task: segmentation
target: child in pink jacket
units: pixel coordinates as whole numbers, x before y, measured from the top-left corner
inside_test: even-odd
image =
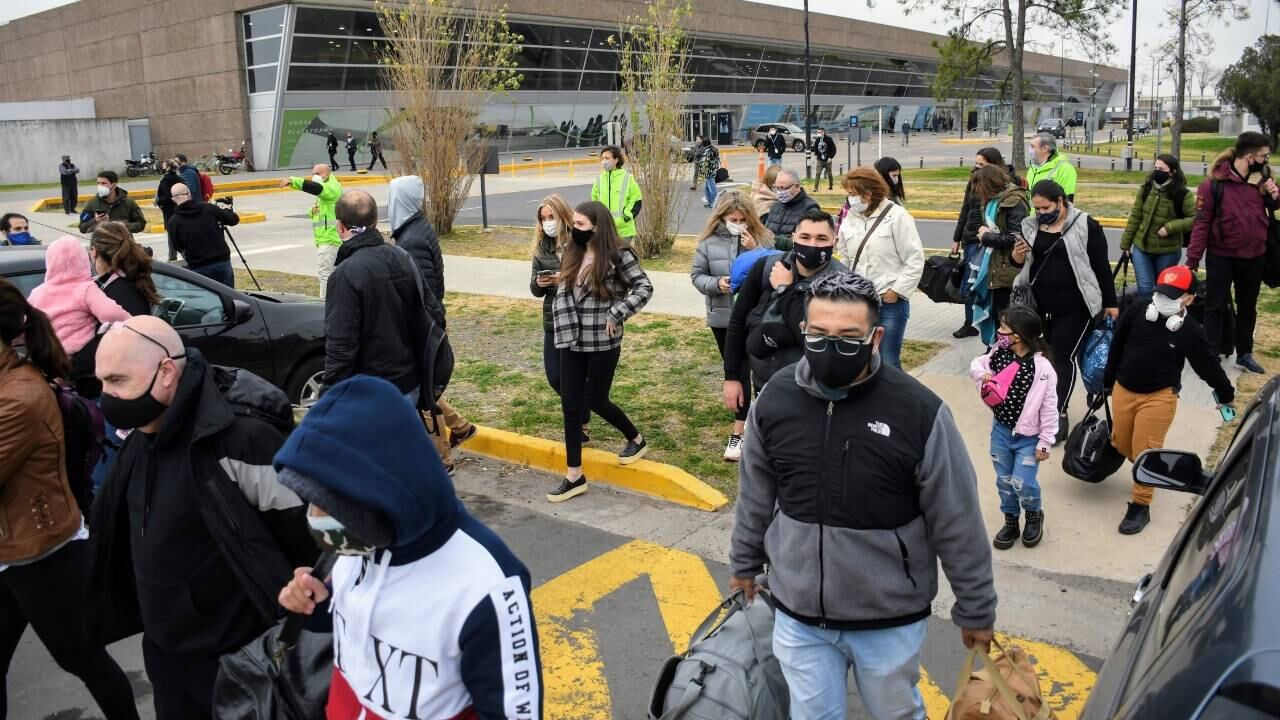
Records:
[[[1056,387],[1057,377],[1048,355],[1049,349],[1042,335],[1042,324],[1037,312],[1024,305],[1012,305],[1003,313],[996,342],[989,352],[974,359],[969,371],[980,392],[995,390],[989,403],[994,415],[991,437],[991,451],[1005,524],[993,540],[993,547],[1003,550],[1012,547],[1020,535],[1020,512],[1026,512],[1026,525],[1021,534],[1024,547],[1035,547],[1044,535],[1044,514],[1037,475],[1039,463],[1048,459],[1058,428]],[[998,376],[1015,363],[1018,369]],[[999,388],[989,386],[994,377]]]
[[[127,320],[130,316],[120,305],[106,295],[94,282],[88,253],[76,238],[64,235],[49,246],[45,257],[46,273],[44,282],[32,290],[28,302],[47,315],[59,340],[68,356],[74,355],[91,341],[102,323]]]

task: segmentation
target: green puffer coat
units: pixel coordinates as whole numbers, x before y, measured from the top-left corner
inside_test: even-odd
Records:
[[[1171,185],[1159,189],[1153,185],[1144,200],[1142,191],[1138,192],[1120,243],[1121,250],[1126,251],[1135,245],[1145,253],[1153,255],[1179,253],[1184,246],[1184,238],[1189,238],[1195,220],[1196,210],[1196,193],[1188,190],[1183,198],[1181,218],[1174,210],[1175,199],[1170,193]],[[1166,229],[1167,235],[1161,238],[1157,233],[1162,226]]]

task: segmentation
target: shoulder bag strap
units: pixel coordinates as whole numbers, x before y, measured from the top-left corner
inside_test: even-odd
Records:
[[[1075,223],[1083,214],[1079,214],[1064,227],[1060,236],[1044,255],[1046,260],[1056,250],[1058,246],[1063,244],[1069,230],[1073,227]],[[1028,284],[1033,286],[1039,274],[1043,272],[1045,265],[1038,269],[1034,276],[1032,276]]]
[[[881,212],[866,233],[861,241],[855,254],[855,257],[850,269],[856,272],[857,265],[864,248],[870,237],[881,223],[893,206],[893,203],[889,203]]]

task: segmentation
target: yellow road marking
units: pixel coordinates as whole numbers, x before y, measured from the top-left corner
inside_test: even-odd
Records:
[[[927,717],[942,720],[946,715],[950,706],[950,700],[946,692],[935,683],[922,665],[920,671],[920,680],[917,687],[921,692],[926,710]]]
[[[612,717],[610,695],[594,631],[589,628],[574,629],[569,626],[577,614],[589,612],[598,601],[630,582],[644,576],[649,577],[673,649],[685,649],[692,634],[702,620],[721,600],[721,594],[702,559],[692,554],[642,541],[633,541],[574,568],[534,589],[533,602],[538,625],[543,668],[545,711],[548,717],[594,719]]]
[[[1090,669],[1071,652],[1059,647],[1027,639],[997,633],[997,637],[1004,645],[1017,645],[1026,651],[1036,669],[1042,693],[1059,720],[1077,720],[1096,681],[1096,673]]]

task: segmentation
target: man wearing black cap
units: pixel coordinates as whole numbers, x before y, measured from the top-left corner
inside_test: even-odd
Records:
[[[1173,266],[1159,273],[1151,300],[1132,303],[1116,323],[1105,375],[1105,385],[1111,397],[1113,413],[1112,445],[1132,462],[1146,449],[1163,447],[1166,434],[1176,414],[1178,388],[1185,361],[1190,362],[1197,375],[1213,388],[1219,405],[1229,405],[1234,399],[1234,389],[1220,366],[1200,324],[1185,311],[1194,298],[1197,280],[1187,266]],[[1118,531],[1123,534],[1138,534],[1149,522],[1154,489],[1134,483],[1131,500]]]
[[[279,603],[291,612],[311,614],[327,600],[333,625],[335,659],[327,710],[328,718],[518,718],[532,720],[542,718],[542,681],[528,570],[493,532],[469,514],[458,497],[413,405],[387,380],[361,374],[333,386],[310,411],[274,459],[281,482],[309,504],[307,519],[319,547],[340,555],[327,584],[310,576],[310,568],[298,568],[292,581],[280,591]]]

